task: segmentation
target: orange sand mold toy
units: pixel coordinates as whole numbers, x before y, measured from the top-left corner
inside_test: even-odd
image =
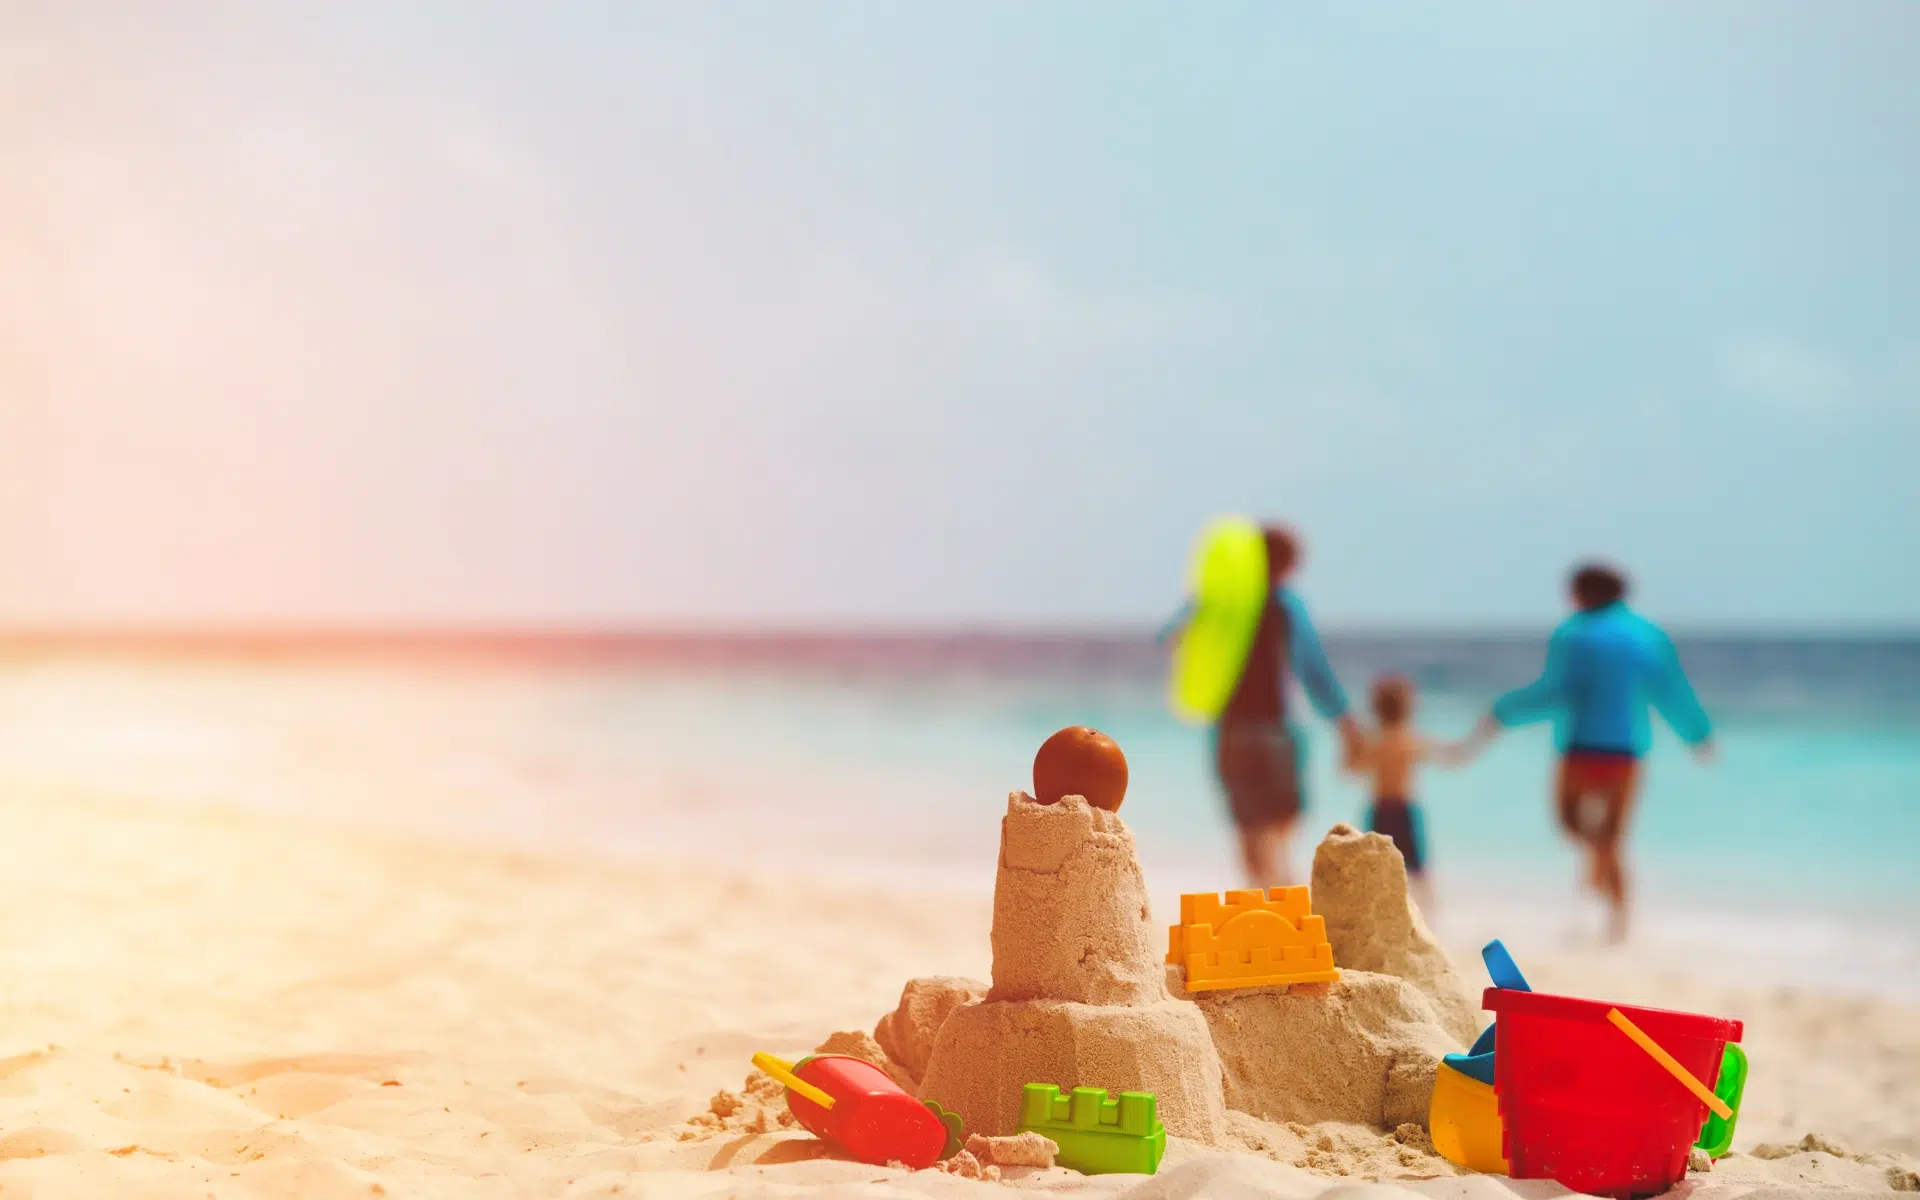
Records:
[[[1181,895],[1181,924],[1171,926],[1167,962],[1185,967],[1187,991],[1331,981],[1339,979],[1323,918],[1311,913],[1307,886],[1227,891],[1224,898],[1208,892]]]
[[[808,1131],[866,1164],[883,1166],[896,1161],[916,1171],[938,1162],[949,1141],[949,1128],[939,1115],[900,1088],[885,1072],[861,1059],[840,1055],[815,1055],[791,1064],[764,1052],[753,1055],[754,1064],[787,1087],[787,1102],[794,1116]]]

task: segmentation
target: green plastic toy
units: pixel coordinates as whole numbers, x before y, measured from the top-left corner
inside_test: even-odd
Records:
[[[1732,1115],[1724,1119],[1710,1112],[1697,1145],[1716,1161],[1729,1153],[1734,1134],[1748,1071],[1747,1055],[1739,1044],[1730,1042],[1726,1045],[1714,1093],[1733,1110]]]
[[[942,1160],[950,1158],[959,1153],[963,1146],[962,1135],[964,1131],[963,1122],[959,1114],[948,1111],[935,1101],[925,1100],[921,1101],[940,1121],[947,1131],[947,1141],[941,1155]]]
[[[1169,699],[1176,714],[1184,720],[1202,725],[1217,720],[1237,686],[1268,600],[1270,590],[1264,534],[1257,523],[1242,517],[1223,517],[1206,526],[1196,544],[1190,569],[1192,612],[1174,648]]]
[[[1019,1132],[1035,1131],[1058,1144],[1057,1164],[1087,1174],[1127,1173],[1154,1174],[1165,1153],[1166,1131],[1158,1120],[1154,1093],[1122,1092],[1117,1100],[1109,1098],[1106,1089],[1075,1087],[1068,1098],[1053,1084],[1029,1083],[1024,1086]]]

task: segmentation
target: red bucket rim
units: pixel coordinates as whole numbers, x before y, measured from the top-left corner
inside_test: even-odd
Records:
[[[1656,1027],[1668,1034],[1731,1042],[1741,1042],[1744,1030],[1743,1021],[1696,1013],[1618,1003],[1546,993],[1489,987],[1483,993],[1482,1008],[1498,1015],[1506,1012],[1604,1024],[1608,1010],[1617,1008],[1637,1025]]]

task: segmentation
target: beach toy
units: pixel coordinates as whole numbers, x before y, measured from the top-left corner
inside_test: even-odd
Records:
[[[941,1121],[947,1132],[947,1139],[940,1156],[941,1160],[947,1159],[960,1152],[963,1147],[964,1123],[959,1114],[948,1111],[935,1101],[925,1100],[921,1102]]]
[[[1504,1129],[1493,1084],[1444,1065],[1438,1069],[1429,1115],[1429,1128],[1435,1152],[1457,1165],[1479,1172],[1505,1174],[1509,1168],[1503,1151]]]
[[[1450,1053],[1442,1057],[1443,1066],[1450,1068],[1477,1081],[1491,1086],[1494,1082],[1495,1064],[1495,1032],[1498,1024],[1490,1024],[1479,1036],[1466,1054]]]
[[[1728,1107],[1730,1114],[1723,1116],[1716,1112],[1710,1115],[1696,1144],[1716,1160],[1725,1156],[1730,1150],[1748,1071],[1748,1061],[1742,1046],[1730,1042],[1726,1047],[1722,1060],[1716,1094]]]
[[[1033,764],[1034,797],[1040,804],[1056,804],[1066,795],[1081,795],[1093,806],[1112,812],[1119,810],[1128,786],[1128,767],[1124,754],[1111,738],[1088,726],[1063,728],[1048,738],[1039,749]]]
[[[1024,1086],[1018,1132],[1036,1132],[1054,1141],[1059,1148],[1055,1164],[1088,1174],[1123,1173],[1154,1174],[1165,1152],[1166,1132],[1156,1116],[1157,1097],[1148,1092],[1124,1092],[1114,1101],[1103,1088],[1075,1087],[1068,1098],[1053,1084],[1029,1083]]]
[[[1484,1029],[1466,1054],[1454,1053],[1443,1056],[1443,1064],[1487,1085],[1494,1084],[1496,1034],[1497,1022]],[[1525,992],[1531,990],[1512,957],[1498,938],[1483,946],[1482,957],[1495,987]]]
[[[1727,1045],[1743,1036],[1740,1021],[1504,988],[1488,988],[1482,1005],[1495,1013],[1498,1027],[1495,1088],[1511,1178],[1550,1178],[1575,1191],[1620,1197],[1660,1194],[1685,1176],[1689,1153],[1702,1128],[1708,1105],[1678,1080],[1675,1069],[1699,1080],[1715,1076]],[[1672,1062],[1671,1068],[1619,1028],[1608,1015],[1615,1012]]]
[[[1237,686],[1272,590],[1268,574],[1265,537],[1258,523],[1235,516],[1215,519],[1200,533],[1189,568],[1193,610],[1173,650],[1170,692],[1171,707],[1179,718],[1202,725],[1220,717]]]
[[[1482,950],[1483,962],[1495,987],[1525,992],[1531,989],[1517,965],[1501,940],[1493,939]]]
[[[1443,1064],[1487,1085],[1494,1084],[1496,1031],[1497,1022],[1484,1029],[1466,1054],[1453,1053],[1443,1056]],[[1482,957],[1495,987],[1525,992],[1531,990],[1515,961],[1499,939],[1493,939],[1482,949]]]
[[[1436,1152],[1460,1166],[1488,1173],[1507,1173],[1508,1167],[1503,1148],[1505,1135],[1495,1091],[1497,1020],[1482,1031],[1466,1054],[1443,1055],[1430,1108],[1429,1124]],[[1522,992],[1532,991],[1516,963],[1498,938],[1483,946],[1482,957],[1495,987]]]
[[[1323,918],[1312,914],[1307,886],[1233,890],[1222,896],[1210,892],[1181,895],[1181,923],[1170,927],[1167,961],[1185,968],[1185,988],[1191,992],[1270,985],[1333,981],[1339,979]]]
[[[786,1086],[788,1106],[797,1120],[810,1132],[862,1162],[881,1167],[896,1161],[915,1171],[939,1162],[953,1132],[943,1117],[900,1088],[883,1070],[860,1059],[843,1055],[814,1055],[792,1064],[764,1052],[753,1055],[754,1065]]]

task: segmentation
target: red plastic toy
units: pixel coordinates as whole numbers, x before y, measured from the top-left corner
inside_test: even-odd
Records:
[[[899,1087],[885,1072],[861,1059],[840,1055],[815,1055],[789,1065],[767,1054],[756,1054],[753,1059],[760,1068],[787,1086],[788,1106],[800,1124],[817,1137],[840,1148],[856,1160],[880,1167],[896,1161],[916,1171],[938,1163],[948,1142],[949,1128],[932,1110]]]
[[[1511,1178],[1550,1178],[1576,1191],[1615,1197],[1653,1196],[1684,1178],[1690,1150],[1699,1136],[1708,1108],[1664,1066],[1607,1017],[1616,1008],[1707,1088],[1713,1087],[1727,1042],[1741,1040],[1744,1025],[1736,1020],[1492,987],[1483,994],[1483,1007],[1497,1014],[1495,1088]]]

